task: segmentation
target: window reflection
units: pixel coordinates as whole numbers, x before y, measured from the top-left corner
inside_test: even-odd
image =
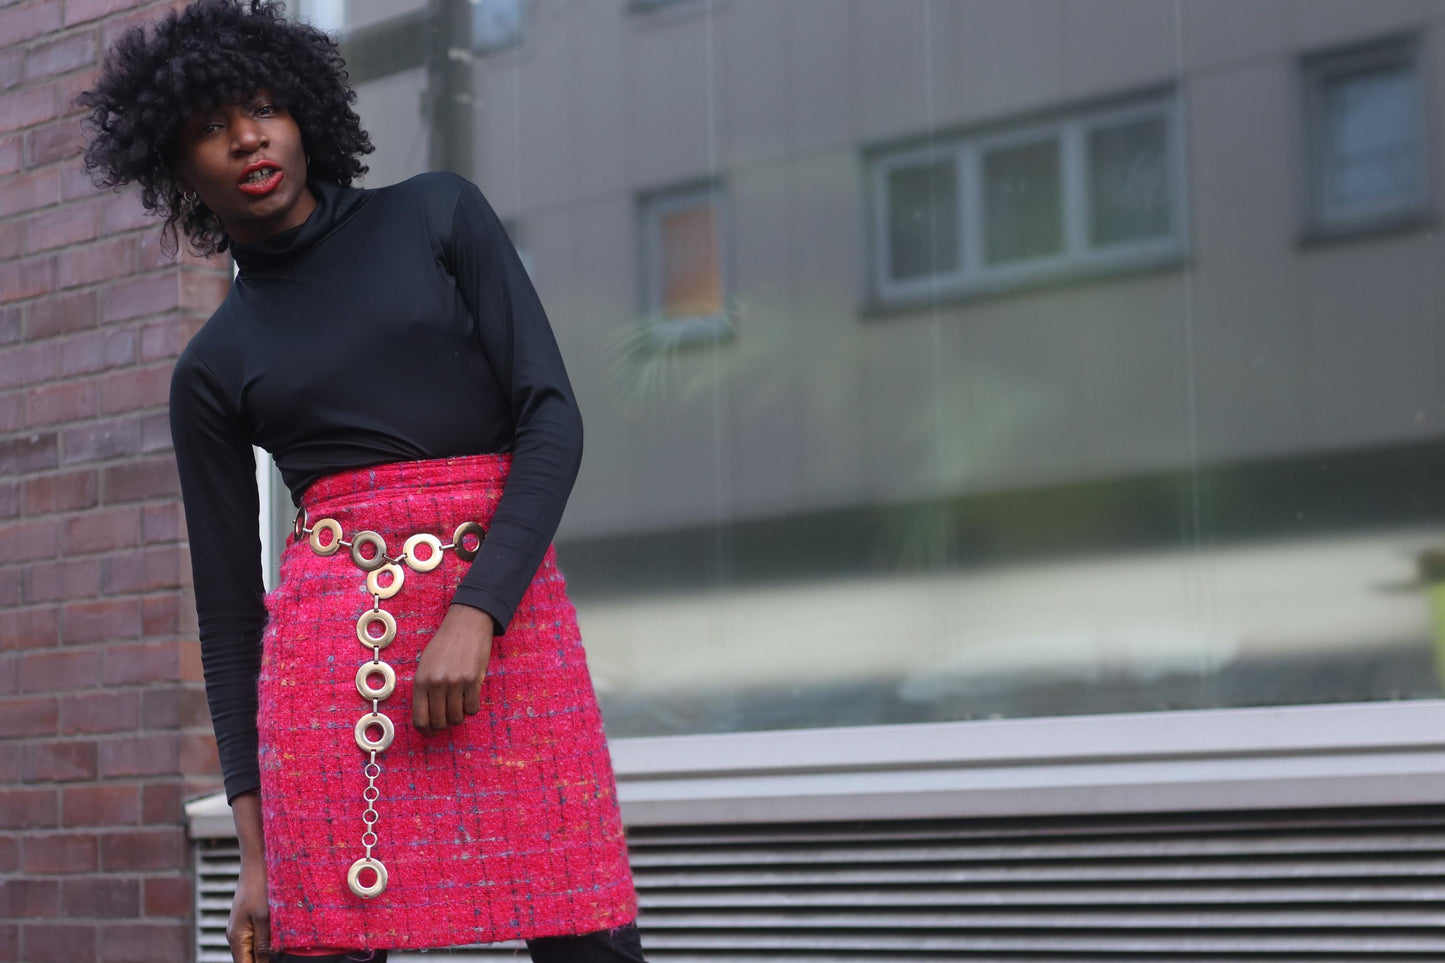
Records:
[[[1089,31],[1071,17],[1020,19],[1020,4],[905,1],[835,7],[796,0],[480,4],[454,33],[476,56],[435,63],[450,45],[427,43],[426,17],[441,9],[347,2],[339,26],[373,141],[371,188],[460,157],[523,247],[585,411],[588,451],[558,540],[612,736],[1087,713],[1439,697],[1445,654],[1438,553],[1445,544],[1445,506],[1432,481],[1445,466],[1436,258],[1422,61],[1432,35],[1378,37],[1388,26],[1363,6],[1350,21],[1312,20],[1313,40],[1281,35],[1247,6],[1183,0],[1167,47],[1155,49],[1124,9],[1093,10]],[[978,62],[1068,65],[1016,75],[968,72]]]

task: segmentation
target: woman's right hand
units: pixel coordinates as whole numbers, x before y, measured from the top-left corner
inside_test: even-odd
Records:
[[[233,963],[270,963],[271,957],[269,909],[265,861],[243,861],[226,933],[232,956]]]
[[[233,963],[270,963],[272,957],[267,876],[259,792],[249,791],[237,795],[231,803],[241,854],[241,866],[238,883],[226,932]]]

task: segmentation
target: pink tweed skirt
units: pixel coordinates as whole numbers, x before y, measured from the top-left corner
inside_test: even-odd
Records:
[[[347,548],[325,557],[291,534],[285,542],[277,587],[267,595],[258,713],[261,794],[273,946],[278,950],[329,947],[410,949],[584,933],[620,926],[636,917],[637,907],[609,752],[572,604],[550,546],[505,633],[494,639],[477,714],[436,735],[422,736],[411,725],[411,682],[420,653],[442,621],[454,592],[471,564],[449,549],[432,571],[408,571],[397,593],[377,603]],[[365,529],[379,533],[395,558],[410,535],[429,532],[445,543],[464,520],[489,525],[507,476],[511,456],[490,454],[392,463],[325,475],[302,494],[309,526],[327,517],[339,523],[346,539]],[[394,722],[394,741],[376,758],[373,856],[385,864],[388,881],[380,895],[359,898],[348,885],[348,870],[363,852],[367,752],[357,745],[356,722],[373,707],[357,690],[357,670],[377,654],[358,639],[357,620],[376,603],[393,615],[397,635],[379,654],[395,670],[395,690],[378,708]]]

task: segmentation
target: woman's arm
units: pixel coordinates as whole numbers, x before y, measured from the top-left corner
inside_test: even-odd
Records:
[[[514,436],[510,473],[480,552],[456,592],[454,601],[487,611],[495,621],[497,635],[502,633],[536,572],[558,526],[580,466],[583,434],[581,417],[551,326],[527,272],[498,218],[478,187],[467,181],[457,198],[447,250],[458,289],[473,313],[477,334],[496,377],[511,405]]]
[[[228,802],[259,787],[256,717],[262,634],[266,618],[260,554],[259,502],[251,444],[238,415],[224,397],[217,378],[189,345],[177,362],[170,385],[170,423],[188,531],[203,673]]]

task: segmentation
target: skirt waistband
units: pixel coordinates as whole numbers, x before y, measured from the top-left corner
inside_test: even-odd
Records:
[[[348,500],[348,496],[370,497],[377,493],[395,489],[422,489],[461,485],[484,488],[499,487],[506,482],[512,458],[511,452],[501,452],[393,462],[344,470],[323,476],[314,482],[302,493],[300,507],[314,517],[318,508],[325,504]]]

